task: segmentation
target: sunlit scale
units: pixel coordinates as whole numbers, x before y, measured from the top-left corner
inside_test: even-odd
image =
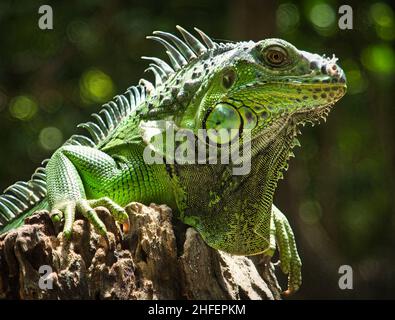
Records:
[[[208,116],[205,123],[205,126],[207,130],[207,135],[212,142],[221,144],[226,143],[230,141],[237,136],[238,132],[242,122],[239,114],[236,109],[232,106],[228,104],[222,103],[218,103]],[[237,130],[230,130],[235,129]]]
[[[249,108],[247,107],[243,107],[238,110],[240,114],[243,119],[243,129],[254,129],[257,123],[257,118],[256,114]]]

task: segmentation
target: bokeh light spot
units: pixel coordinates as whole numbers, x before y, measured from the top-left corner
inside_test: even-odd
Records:
[[[276,23],[278,28],[280,32],[285,33],[287,33],[293,31],[297,26],[299,22],[300,18],[299,11],[297,7],[294,4],[290,3],[284,3],[279,6],[276,12]]]
[[[376,3],[371,6],[370,11],[370,15],[374,23],[376,32],[379,37],[384,40],[395,40],[395,22],[393,9],[388,5],[384,3]]]
[[[320,28],[327,28],[334,24],[336,18],[335,13],[333,9],[330,5],[322,3],[320,3],[315,5],[311,8],[310,15],[310,19],[312,23],[316,26]]]
[[[384,3],[376,3],[372,5],[370,9],[370,13],[372,17],[374,22],[379,25],[385,27],[387,27],[393,24],[394,20],[394,14],[391,7],[388,5]]]
[[[115,90],[113,82],[111,78],[106,74],[100,70],[96,69],[92,69],[85,72],[82,76],[80,83],[80,93],[83,101],[89,102],[93,102],[102,103],[108,101],[114,94]]]
[[[21,95],[21,96],[14,97],[10,102],[9,109],[11,115],[15,118],[23,121],[27,121],[34,117],[38,110],[38,107],[36,101],[31,97],[25,95]]]
[[[47,127],[42,129],[39,135],[39,142],[42,147],[46,150],[50,151],[54,150],[60,146],[63,140],[63,135],[61,131],[58,128],[54,127]]]
[[[361,60],[363,64],[367,69],[378,73],[389,74],[395,72],[395,54],[393,49],[389,46],[384,44],[374,45],[368,47],[364,49],[362,53]]]

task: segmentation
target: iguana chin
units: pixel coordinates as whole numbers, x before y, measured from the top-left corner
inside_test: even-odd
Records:
[[[150,38],[159,42],[164,46],[170,59],[170,65],[161,59],[150,57],[142,57],[151,61],[148,68],[155,75],[155,85],[145,79],[104,105],[98,114],[93,114],[93,121],[79,125],[88,130],[91,136],[74,135],[55,152],[45,166],[37,169],[29,182],[18,182],[6,189],[0,197],[0,226],[4,232],[20,225],[25,217],[40,209],[48,209],[54,221],[64,221],[63,234],[70,238],[76,211],[87,218],[101,234],[106,235],[106,228],[93,209],[98,206],[106,206],[117,221],[123,223],[129,218],[123,208],[130,201],[164,203],[172,207],[177,217],[197,229],[209,246],[237,255],[253,255],[262,253],[271,256],[278,245],[282,272],[288,275],[288,293],[297,290],[301,284],[301,261],[297,251],[293,233],[285,216],[273,205],[273,197],[278,181],[282,176],[294,146],[298,145],[298,127],[308,122],[314,123],[326,117],[331,108],[346,92],[345,74],[336,63],[336,58],[328,58],[299,50],[284,40],[268,39],[257,42],[216,43],[196,28],[201,40],[177,25],[184,40],[165,32],[154,32]],[[198,129],[249,129],[251,133],[251,171],[245,175],[233,175],[230,164],[146,164],[143,155],[146,147],[152,147],[144,137],[148,130],[143,124],[158,122],[162,120],[173,121],[176,128],[187,128],[194,132]],[[242,133],[237,139],[243,139]],[[215,143],[215,137],[209,138]]]

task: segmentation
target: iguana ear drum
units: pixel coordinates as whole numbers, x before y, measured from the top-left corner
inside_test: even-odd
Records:
[[[234,70],[233,69],[229,69],[225,71],[222,78],[222,85],[223,85],[225,89],[230,89],[231,87],[234,83],[236,79],[236,74]]]

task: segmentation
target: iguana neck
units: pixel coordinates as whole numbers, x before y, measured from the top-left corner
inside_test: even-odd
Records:
[[[186,223],[192,225],[204,234],[204,229],[228,231],[229,226],[236,223],[234,219],[242,220],[246,223],[251,224],[251,231],[262,213],[271,210],[274,192],[276,188],[278,179],[282,176],[282,170],[286,165],[292,146],[293,136],[285,133],[275,139],[263,149],[256,153],[251,160],[251,171],[247,175],[237,176],[232,174],[232,167],[228,165],[175,165],[174,167],[179,184],[183,186],[182,194],[188,196],[178,199],[180,214],[180,218]],[[249,219],[243,219],[246,214]]]

